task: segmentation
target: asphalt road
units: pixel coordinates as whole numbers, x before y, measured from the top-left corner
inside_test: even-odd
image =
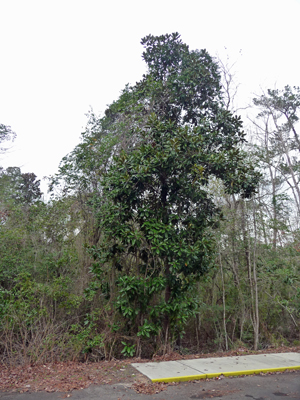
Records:
[[[203,381],[199,381],[191,383],[183,382],[173,386],[168,386],[166,390],[154,395],[139,394],[125,385],[121,384],[113,385],[91,386],[86,389],[69,393],[47,393],[43,392],[31,393],[0,393],[0,398],[4,400],[55,400],[69,398],[73,400],[168,400],[203,399],[241,400],[239,399],[256,400],[265,400],[296,399],[300,400],[300,371],[261,376],[257,375],[253,376],[226,378],[219,380]]]

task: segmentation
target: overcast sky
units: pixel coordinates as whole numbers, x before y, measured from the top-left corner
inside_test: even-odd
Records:
[[[0,0],[0,95],[0,123],[10,125],[18,136],[9,152],[0,159],[0,166],[20,166],[23,172],[34,172],[40,179],[57,171],[60,160],[78,144],[86,122],[86,114],[91,106],[96,113],[103,113],[107,105],[117,98],[127,82],[133,84],[141,78],[146,69],[141,57],[143,49],[140,43],[141,38],[149,34],[158,35],[178,31],[191,49],[206,48],[212,56],[218,55],[225,61],[228,54],[230,63],[235,62],[236,79],[240,84],[239,102],[246,103],[263,88],[281,88],[286,84],[300,86],[299,26],[300,14],[300,0],[187,0],[183,1],[169,0],[138,1],[134,0]]]

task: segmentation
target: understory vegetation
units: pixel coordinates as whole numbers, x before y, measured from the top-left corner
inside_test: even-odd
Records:
[[[300,88],[287,86],[280,90],[269,90],[253,100],[253,117],[245,134],[241,118],[232,109],[230,72],[204,50],[191,50],[176,33],[157,37],[150,35],[142,39],[143,57],[149,71],[133,86],[127,85],[117,100],[110,105],[101,117],[89,111],[87,124],[80,143],[61,162],[58,173],[49,180],[50,201],[43,202],[38,178],[15,167],[0,170],[0,362],[11,365],[73,360],[97,360],[127,357],[151,357],[174,351],[189,353],[234,349],[243,346],[254,350],[285,345],[300,345],[300,186],[300,140],[297,132],[300,106]],[[0,143],[15,136],[10,127],[0,124]]]

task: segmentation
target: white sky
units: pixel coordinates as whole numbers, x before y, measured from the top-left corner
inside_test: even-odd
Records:
[[[246,103],[263,88],[281,88],[286,84],[300,86],[299,26],[300,14],[300,0],[187,0],[183,1],[173,0],[117,0],[113,1],[103,0],[0,0],[0,123],[10,125],[17,134],[13,147],[0,161],[1,166],[20,166],[23,172],[34,172],[40,179],[56,172],[61,159],[77,145],[86,122],[85,115],[91,106],[96,113],[103,112],[107,105],[117,98],[127,82],[133,84],[141,78],[146,69],[141,57],[143,48],[140,44],[141,38],[149,34],[158,35],[178,31],[191,49],[206,48],[212,56],[218,54],[225,62],[227,54],[231,63],[236,62],[237,80],[240,84],[240,102]],[[47,190],[44,182],[42,189]]]

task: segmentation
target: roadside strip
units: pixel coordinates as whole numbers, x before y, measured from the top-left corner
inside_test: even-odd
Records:
[[[221,376],[233,376],[248,375],[272,372],[283,372],[289,370],[300,370],[300,353],[281,353],[277,354],[267,354],[251,355],[232,357],[210,358],[200,358],[192,360],[184,360],[160,362],[142,363],[133,363],[132,366],[145,375],[153,382],[172,382],[187,381],[203,379],[209,379]]]

